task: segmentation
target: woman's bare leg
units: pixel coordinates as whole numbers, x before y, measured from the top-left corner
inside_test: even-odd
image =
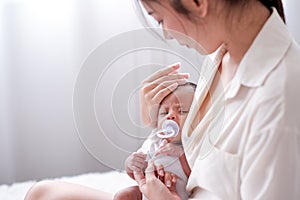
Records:
[[[112,200],[114,195],[114,194],[91,188],[83,186],[76,184],[69,183],[57,181],[43,181],[34,185],[28,192],[25,198],[25,200],[88,200],[86,199],[93,200]]]
[[[116,193],[113,200],[142,200],[143,197],[141,192],[140,191],[138,186],[130,186],[132,187],[125,188],[121,190]]]

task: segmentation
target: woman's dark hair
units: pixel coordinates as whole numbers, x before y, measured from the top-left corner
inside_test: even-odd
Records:
[[[285,16],[283,7],[282,0],[258,0],[264,5],[272,12],[272,7],[276,8],[277,11],[281,17],[284,22],[286,22],[285,20]],[[182,0],[171,0],[171,4],[175,10],[179,13],[184,14],[188,16],[189,12],[183,5],[181,1]],[[244,5],[245,5],[251,0],[225,0],[229,5],[234,6],[239,4]],[[147,0],[149,1],[153,1],[158,2],[158,0]],[[194,0],[196,4],[198,4],[198,0]]]
[[[186,83],[182,85],[178,85],[178,86],[175,90],[181,87],[185,87],[188,86],[192,87],[195,92],[197,85],[195,83],[191,82],[186,82]]]
[[[166,96],[165,96],[161,102],[160,103],[160,104],[170,95],[178,89],[184,87],[191,87],[195,92],[196,90],[197,85],[195,83],[191,82],[186,82],[185,84],[179,85],[178,86],[174,91],[170,93]]]
[[[260,2],[272,12],[272,7],[276,8],[277,11],[281,17],[284,22],[285,22],[285,16],[283,7],[282,0],[259,0],[259,2]],[[228,4],[232,6],[240,4],[245,5],[251,0],[225,0]],[[179,1],[181,0],[177,0]],[[196,1],[198,0],[194,0]]]
[[[282,1],[280,0],[260,0],[260,2],[264,5],[270,10],[273,8],[271,7],[275,7],[277,11],[281,17],[284,22],[287,22],[285,21],[285,17]]]

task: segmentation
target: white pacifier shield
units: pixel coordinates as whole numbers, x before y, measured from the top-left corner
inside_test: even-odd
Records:
[[[168,138],[177,136],[179,132],[179,127],[177,123],[175,121],[171,120],[168,120],[164,121],[164,122],[162,126],[162,130],[160,130],[157,132],[157,136],[161,138]]]

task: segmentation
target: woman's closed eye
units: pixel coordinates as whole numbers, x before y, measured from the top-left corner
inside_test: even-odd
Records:
[[[152,11],[153,12],[148,12],[148,14],[154,18],[154,19],[158,24],[158,26],[161,26],[163,23],[163,19],[162,19],[159,17],[158,17],[156,12]]]
[[[163,20],[158,20],[157,22],[160,27],[163,23]]]

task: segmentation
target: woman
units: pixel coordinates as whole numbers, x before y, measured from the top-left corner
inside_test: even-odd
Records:
[[[152,1],[142,0],[144,8],[163,26],[165,37],[177,39],[180,43],[196,49],[190,42],[181,40],[171,29],[186,35],[198,42],[207,53],[217,52],[211,63],[207,61],[202,68],[202,76],[197,86],[206,85],[197,91],[190,113],[186,121],[182,138],[187,158],[192,170],[187,187],[192,193],[191,198],[198,199],[300,199],[300,119],[296,105],[300,98],[296,88],[299,83],[298,77],[300,73],[299,63],[300,49],[290,36],[284,24],[284,14],[281,1],[235,0],[204,0],[158,1]],[[179,66],[174,66],[165,69],[154,75],[144,82],[141,97],[143,116],[149,116],[143,119],[146,124],[151,125],[154,120],[149,113],[155,113],[150,106],[160,101],[184,75],[170,76]],[[146,174],[136,173],[140,188],[149,199],[179,199],[175,191],[169,190],[155,178],[153,171],[156,167],[152,165]],[[163,86],[170,86],[169,90]]]
[[[300,82],[298,78],[300,74],[300,49],[290,36],[284,23],[284,14],[281,1],[267,0],[140,0],[143,6],[163,27],[165,39],[176,39],[180,43],[203,53],[203,49],[208,55],[214,52],[211,60],[207,60],[201,68],[202,73],[191,109],[186,121],[182,135],[183,144],[188,162],[192,171],[188,181],[187,190],[191,192],[191,199],[300,199],[300,118],[296,103],[300,101],[300,95],[297,88]],[[143,82],[141,93],[141,105],[143,120],[147,125],[155,124],[156,107],[150,106],[157,104],[169,93],[177,87],[188,75],[177,73],[179,66],[175,65],[161,70]],[[103,192],[69,184],[59,185],[53,183],[39,184],[30,191],[26,199],[109,199],[113,196]],[[176,178],[165,172],[165,180],[172,180],[174,184],[170,187],[166,187],[164,183],[155,177],[156,166],[150,163],[145,174],[136,172],[134,174],[141,190],[147,198],[151,200],[180,199],[174,187]],[[187,40],[179,36],[182,34],[192,39]]]

